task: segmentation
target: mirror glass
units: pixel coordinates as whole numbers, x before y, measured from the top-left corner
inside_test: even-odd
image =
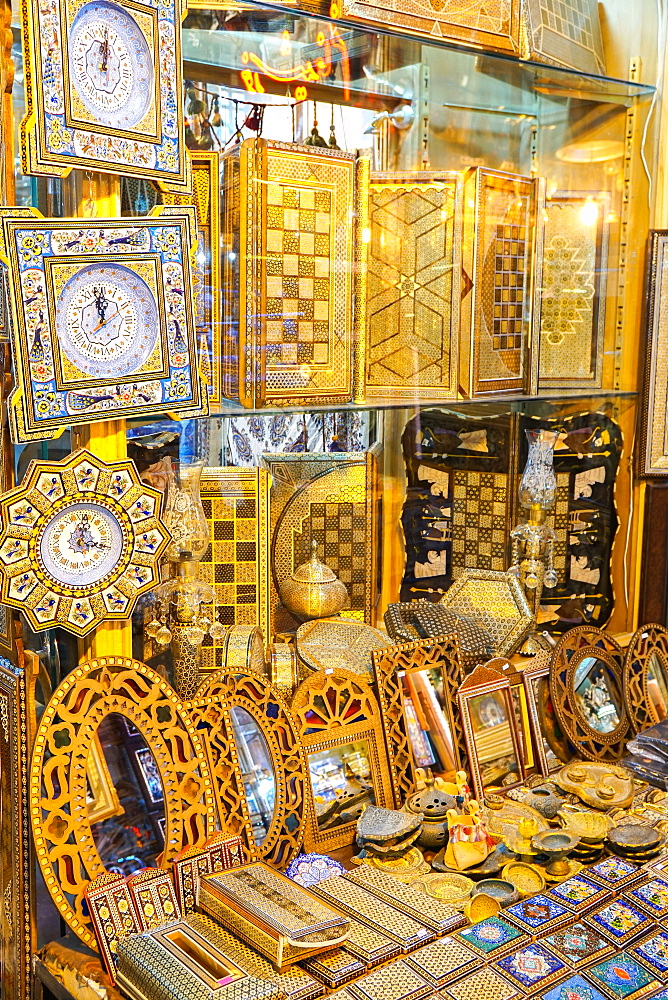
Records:
[[[585,656],[577,666],[574,678],[574,692],[576,705],[591,728],[601,733],[610,733],[619,725],[622,705],[621,692],[609,664],[595,656]]]
[[[375,799],[368,744],[367,740],[360,740],[313,753],[308,754],[308,763],[317,819],[318,829],[324,832],[357,820],[368,803],[375,804]]]
[[[434,774],[441,776],[457,770],[453,747],[453,736],[449,713],[449,703],[445,699],[442,675],[439,669],[405,672],[401,678],[403,705],[408,733],[416,766],[431,769]]]
[[[127,876],[140,868],[154,866],[164,847],[165,827],[164,792],[157,764],[142,734],[128,719],[116,712],[104,718],[98,729],[89,754],[87,769],[87,799],[88,815],[98,853],[107,870]]]
[[[656,651],[650,655],[647,666],[647,684],[648,698],[656,720],[661,721],[668,717],[668,683],[664,663]]]
[[[520,781],[522,776],[515,749],[513,738],[513,719],[508,710],[508,691],[501,690],[487,693],[470,698],[468,703],[479,768],[483,787],[494,785],[511,785]]]
[[[276,782],[269,747],[258,723],[245,709],[235,705],[231,710],[231,716],[237,752],[242,773],[247,803],[250,814],[254,839],[257,845],[262,844],[266,837],[274,817]]]

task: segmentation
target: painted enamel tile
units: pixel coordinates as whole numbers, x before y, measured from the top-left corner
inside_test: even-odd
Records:
[[[664,931],[658,931],[651,934],[629,949],[629,953],[644,965],[660,979],[665,982],[668,978],[668,933]]]
[[[587,918],[587,922],[603,935],[616,944],[623,945],[639,936],[652,927],[652,921],[644,912],[620,899],[615,899],[599,911]]]
[[[520,947],[527,942],[527,937],[520,929],[497,917],[491,917],[471,927],[466,928],[456,933],[453,937],[463,942],[477,954],[493,958]]]
[[[624,898],[628,900],[631,904],[639,907],[656,919],[665,918],[668,914],[668,882],[663,879],[654,878],[645,884],[637,887],[624,894]]]
[[[547,991],[536,995],[535,1000],[606,1000],[606,997],[581,975],[575,975],[561,981]]]
[[[560,903],[576,912],[581,913],[606,900],[612,895],[612,891],[591,880],[579,874],[565,881],[552,887],[546,894],[549,898],[554,898]]]
[[[574,920],[573,912],[554,899],[545,894],[539,894],[506,908],[504,912],[508,919],[535,937],[540,936],[567,924]]]
[[[587,970],[587,977],[591,979],[595,986],[599,988],[614,1000],[639,1000],[656,990],[660,985],[652,974],[627,953],[621,952],[616,956],[594,966]]]
[[[511,983],[525,992],[530,993],[562,976],[567,970],[565,963],[541,944],[533,943],[501,959],[494,966],[507,977]]]
[[[542,940],[543,944],[547,946],[571,968],[581,968],[614,954],[614,946],[591,927],[581,921],[571,926],[557,931]]]
[[[613,855],[585,869],[582,874],[606,887],[614,889],[627,889],[632,885],[646,877],[641,867],[626,860]]]

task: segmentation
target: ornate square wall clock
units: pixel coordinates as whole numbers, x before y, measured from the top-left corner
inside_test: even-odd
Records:
[[[182,109],[181,23],[186,7],[176,0],[22,0],[27,113],[22,125],[23,173],[65,176],[73,167],[153,178],[188,189],[190,183]]]
[[[4,216],[4,239],[10,274],[10,299],[15,328],[12,344],[17,385],[9,399],[10,428],[15,442],[53,438],[64,426],[138,415],[177,412],[190,415],[206,413],[206,394],[199,372],[193,308],[190,256],[194,234],[194,210],[185,206],[177,212],[169,208],[143,219],[101,220],[45,219],[35,211],[32,218]]]
[[[124,620],[130,616],[138,597],[152,588],[159,580],[158,561],[169,541],[169,532],[160,519],[162,493],[142,484],[132,461],[106,464],[84,449],[59,462],[31,462],[21,485],[1,497],[0,571],[3,603],[23,611],[35,632],[58,625],[81,637],[105,620]]]
[[[533,304],[534,288],[540,287],[541,239],[537,228],[542,225],[543,213],[537,209],[544,196],[542,184],[529,177],[482,168],[475,168],[468,172],[464,182],[464,232],[462,254],[463,271],[460,356],[460,386],[467,395],[473,396],[485,393],[524,392],[535,391],[538,355],[533,341],[537,335]]]
[[[461,259],[461,183],[458,173],[372,173],[369,189],[369,227],[371,238],[366,251],[366,278],[363,296],[358,296],[366,311],[366,336],[364,393],[366,397],[414,398],[422,392],[431,398],[456,399],[458,381],[457,360]]]
[[[352,317],[352,288],[356,166],[354,154],[253,138],[223,156],[224,219],[223,224],[223,285],[225,289],[223,387],[223,394],[250,408],[272,403],[283,406],[350,402],[353,382]]]
[[[546,200],[543,251],[543,275],[539,322],[540,326],[539,389],[548,391],[557,388],[600,388],[602,381],[608,254],[610,197],[603,193],[556,192]]]

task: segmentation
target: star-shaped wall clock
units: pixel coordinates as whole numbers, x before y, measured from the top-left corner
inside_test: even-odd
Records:
[[[169,531],[160,519],[162,494],[142,483],[132,460],[105,463],[86,450],[79,450],[60,462],[32,461],[21,485],[0,497],[0,554],[1,600],[5,604],[23,611],[35,632],[59,625],[72,633],[83,637],[103,621],[128,619],[139,596],[154,587],[159,579],[158,562],[169,541]]]

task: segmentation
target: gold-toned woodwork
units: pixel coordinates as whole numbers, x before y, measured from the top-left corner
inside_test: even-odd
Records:
[[[463,286],[460,353],[460,384],[467,395],[532,391],[533,372],[537,354],[533,341],[532,326],[533,271],[541,263],[535,249],[541,245],[536,232],[542,221],[539,184],[531,178],[480,167],[470,169],[464,183]]]
[[[391,765],[390,769],[393,780],[395,803],[398,809],[415,788],[417,767],[421,765],[416,761],[405,710],[404,676],[423,671],[435,670],[439,672],[443,687],[443,701],[446,712],[445,722],[450,731],[456,771],[463,768],[466,757],[466,751],[459,713],[454,710],[457,692],[463,679],[463,674],[457,636],[452,635],[399,644],[372,652],[376,684],[379,692],[385,738]]]
[[[535,625],[535,620],[518,580],[512,573],[507,572],[466,569],[441,598],[440,603],[454,613],[476,620],[490,633],[497,656],[509,656],[515,651]]]
[[[543,288],[540,304],[540,316],[535,319],[540,323],[538,384],[540,391],[567,388],[600,388],[602,383],[609,231],[610,196],[604,193],[555,192],[546,200],[543,253]],[[554,0],[531,0],[537,4],[550,3]]]
[[[271,497],[271,633],[294,629],[295,620],[287,611],[279,607],[278,589],[281,582],[310,557],[312,540],[317,540],[320,557],[347,587],[350,605],[341,613],[347,618],[355,618],[370,624],[375,622],[378,590],[377,561],[379,502],[377,459],[372,452],[346,453],[296,453],[264,454],[263,461],[272,478]]]
[[[27,791],[32,712],[29,700],[32,685],[27,662],[18,666],[4,658],[0,658],[0,980],[2,997],[30,1000],[32,996],[32,955],[35,945],[33,860],[31,856],[29,803]]]
[[[189,706],[207,748],[220,820],[229,835],[243,836],[250,858],[259,858],[278,867],[284,867],[299,851],[306,819],[304,791],[306,766],[295,723],[287,706],[278,692],[267,679],[249,671],[238,670],[230,673],[221,669],[203,682]],[[275,795],[273,816],[264,840],[259,844],[254,840],[230,712],[235,707],[241,708],[253,718],[262,734],[270,755],[275,783]]]
[[[369,189],[369,219],[370,241],[367,248],[366,275],[366,306],[365,393],[366,397],[415,398],[423,393],[431,399],[455,399],[457,395],[461,252],[461,179],[457,173],[420,173],[372,173]]]
[[[644,393],[641,413],[640,436],[638,451],[638,470],[640,474],[649,477],[665,475],[668,468],[668,350],[668,322],[666,318],[666,306],[668,290],[665,283],[668,272],[668,230],[650,231],[650,242],[648,260],[647,298],[645,335],[647,343],[644,378]]]
[[[35,737],[30,779],[30,811],[36,856],[46,885],[62,918],[87,946],[95,948],[95,938],[83,904],[86,884],[106,871],[95,845],[86,800],[87,765],[92,743],[100,724],[111,712],[121,714],[139,730],[153,753],[165,792],[165,848],[161,859],[168,864],[186,845],[204,839],[214,829],[215,805],[205,751],[193,722],[171,687],[152,669],[137,661],[120,657],[104,657],[80,664],[59,685],[45,710]]]
[[[636,734],[665,719],[668,715],[668,630],[661,625],[647,624],[638,629],[634,634],[624,656],[623,675],[622,685],[625,704],[633,733]]]
[[[209,399],[212,404],[221,402],[222,324],[221,254],[220,245],[220,154],[216,151],[191,150],[188,154],[192,164],[192,195],[180,194],[160,188],[159,203],[166,205],[194,204],[197,218],[197,238],[196,265],[193,276],[194,285],[200,280],[199,296],[196,296],[195,327],[197,331],[201,365],[209,387]]]
[[[480,665],[467,677],[460,687],[457,698],[469,763],[469,772],[475,796],[479,801],[483,800],[486,787],[495,784],[494,780],[486,782],[482,764],[508,759],[510,763],[508,775],[512,780],[503,782],[505,788],[520,783],[526,776],[525,758],[517,728],[510,678],[487,665]],[[503,707],[505,721],[491,727],[491,740],[487,738],[488,734],[481,730],[473,713],[473,700],[498,695]],[[494,729],[501,730],[495,734]],[[515,770],[513,779],[513,766]]]
[[[203,470],[200,482],[202,504],[209,528],[210,544],[200,563],[203,579],[215,588],[219,620],[228,629],[234,626],[258,626],[266,640],[270,631],[269,594],[269,496],[270,480],[267,471],[261,468],[211,467]],[[207,637],[201,647],[200,670],[204,672],[223,668],[225,639],[212,639]]]
[[[292,645],[286,642],[271,643],[268,649],[269,675],[271,683],[289,703],[299,682],[296,653]]]
[[[361,677],[348,671],[338,669],[317,672],[308,677],[297,689],[291,701],[291,711],[297,725],[300,740],[306,757],[309,790],[303,850],[323,853],[354,843],[357,817],[368,801],[391,809],[394,803],[393,786],[383,732],[381,709],[369,683]],[[347,760],[341,757],[345,767],[345,790],[338,792],[336,800],[319,804],[311,760],[313,755],[323,756],[328,752],[343,751],[347,746],[351,749]]]
[[[352,321],[352,285],[355,154],[256,138],[247,140],[223,156],[224,225],[223,283],[225,294],[223,329],[223,394],[247,406],[343,403],[351,400],[353,380]]]
[[[523,27],[526,38],[526,58],[557,65],[596,75],[605,75],[606,69],[597,0],[579,0],[575,3],[562,3],[558,0],[525,0],[523,8]]]
[[[550,652],[541,650],[522,671],[522,679],[531,733],[541,774],[545,776],[560,768],[561,764],[568,755],[562,746],[558,746],[555,739],[553,715],[547,716],[545,703],[548,699],[549,674],[550,670]],[[560,757],[556,753],[556,749],[560,749]]]
[[[295,644],[298,658],[303,670],[345,669],[362,676],[371,676],[373,671],[371,655],[374,650],[390,646],[393,642],[386,633],[362,622],[345,616],[339,616],[328,619],[320,619],[300,625],[297,630]]]
[[[113,783],[99,738],[96,736],[92,741],[87,765],[88,801],[88,816],[91,824],[100,822],[112,816],[121,814],[123,810]]]
[[[616,761],[625,753],[627,735],[630,724],[622,693],[623,673],[623,650],[611,635],[591,626],[578,626],[565,633],[552,654],[550,669],[550,696],[564,734],[577,749],[579,755],[593,761]],[[603,690],[614,710],[614,720],[610,714],[610,728],[595,729],[584,713],[584,699],[576,690],[576,673],[579,667],[587,670],[593,668],[595,659],[600,661]],[[583,688],[585,678],[578,676],[577,689]],[[617,699],[617,705],[613,700],[613,694]]]

